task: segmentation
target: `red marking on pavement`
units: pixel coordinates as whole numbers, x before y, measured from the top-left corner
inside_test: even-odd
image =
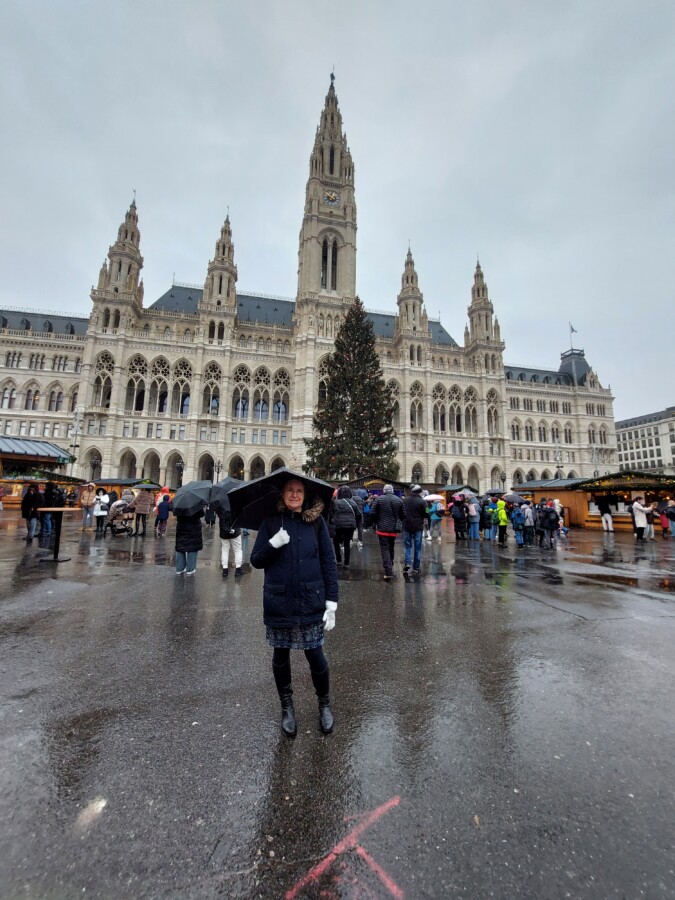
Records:
[[[404,896],[403,892],[392,879],[367,852],[361,845],[356,848],[356,853],[360,855],[368,864],[391,894],[392,896],[401,900]]]
[[[394,897],[403,898],[403,893],[395,883],[358,843],[361,834],[374,824],[383,816],[400,804],[400,797],[396,796],[369,813],[364,815],[362,822],[353,829],[314,867],[285,894],[286,900],[294,900],[305,887],[318,880],[343,853],[355,849],[374,871]]]

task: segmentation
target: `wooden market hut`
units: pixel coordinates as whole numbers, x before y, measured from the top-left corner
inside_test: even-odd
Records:
[[[514,491],[535,502],[545,499],[559,499],[565,509],[567,525],[602,530],[601,516],[594,499],[602,495],[608,498],[613,515],[615,531],[632,531],[632,523],[627,504],[638,496],[643,496],[647,503],[675,498],[675,477],[650,472],[632,471],[621,471],[589,479],[577,478],[527,482],[514,486]]]

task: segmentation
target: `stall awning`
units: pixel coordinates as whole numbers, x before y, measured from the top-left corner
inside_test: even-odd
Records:
[[[623,491],[654,491],[675,489],[675,477],[651,472],[645,472],[637,470],[626,470],[607,474],[598,478],[586,479],[578,483],[577,488],[589,492],[610,492],[614,490]]]
[[[49,442],[4,436],[0,436],[0,456],[22,456],[39,459],[57,460],[64,464],[71,462],[71,456],[69,452]]]

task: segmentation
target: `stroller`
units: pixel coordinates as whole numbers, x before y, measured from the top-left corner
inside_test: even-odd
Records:
[[[104,535],[109,528],[111,535],[116,536],[125,533],[130,536],[133,532],[132,520],[134,519],[134,512],[125,501],[119,500],[112,504],[109,510],[108,518],[104,528]]]

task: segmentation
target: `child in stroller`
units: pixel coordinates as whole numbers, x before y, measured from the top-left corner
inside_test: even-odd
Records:
[[[107,521],[104,530],[104,536],[106,530],[110,530],[111,535],[115,536],[125,533],[130,536],[133,532],[133,527],[132,522],[134,518],[134,510],[130,509],[126,499],[120,499],[112,504],[109,509]]]

